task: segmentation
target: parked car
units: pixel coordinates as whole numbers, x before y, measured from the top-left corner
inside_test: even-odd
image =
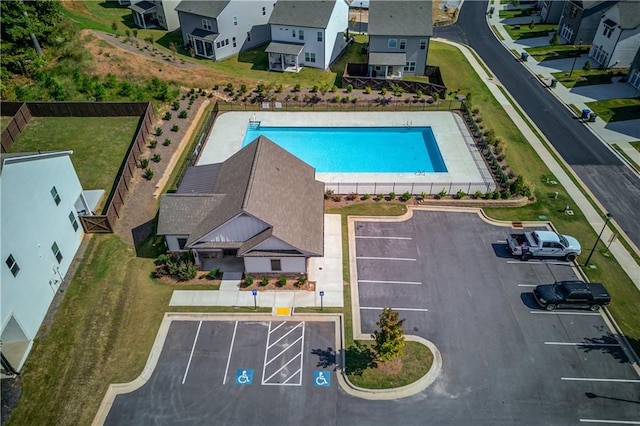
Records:
[[[533,292],[535,299],[540,306],[550,311],[560,308],[580,308],[589,309],[596,312],[602,306],[610,305],[611,297],[603,285],[599,283],[587,283],[580,281],[561,281],[553,284],[537,285]]]
[[[506,239],[510,253],[514,256],[520,256],[523,261],[529,260],[532,256],[549,257],[559,257],[571,262],[581,253],[581,247],[578,241],[573,237],[566,235],[562,235],[552,231],[534,231],[530,232],[508,234]]]

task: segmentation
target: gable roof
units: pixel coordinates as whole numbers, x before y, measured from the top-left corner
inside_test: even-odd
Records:
[[[394,36],[433,36],[432,13],[432,2],[422,1],[403,1],[371,0],[369,6],[369,14],[368,31],[369,35]]]
[[[620,23],[620,27],[623,29],[634,29],[640,26],[640,2],[634,1],[630,1],[626,2],[620,2],[616,4],[619,9]]]
[[[160,201],[159,218],[157,232],[158,235],[187,235],[192,232],[194,227],[217,205],[224,201],[225,196],[216,194],[183,194],[174,193],[170,194],[162,194]]]
[[[230,2],[232,0],[209,0],[205,1],[191,0],[184,0],[179,3],[175,10],[179,12],[183,12],[206,17],[217,18],[220,14]]]
[[[319,28],[327,28],[329,22],[337,1],[344,1],[342,0],[327,0],[320,1],[314,0],[310,1],[290,0],[278,0],[276,3],[268,23],[272,25],[280,25],[304,27]]]
[[[210,164],[188,167],[180,182],[176,193],[181,194],[210,194],[214,193],[215,182],[222,166],[222,163],[214,163]]]

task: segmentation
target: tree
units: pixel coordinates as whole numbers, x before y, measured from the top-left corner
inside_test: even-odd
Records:
[[[385,308],[381,314],[377,323],[379,330],[374,331],[372,336],[375,340],[374,349],[377,359],[381,361],[390,361],[402,355],[405,344],[405,340],[403,327],[405,319],[400,320],[398,312],[393,311],[391,308]]]
[[[556,46],[560,44],[560,43],[557,31],[555,31],[553,36],[551,40],[550,39],[550,44],[554,46]]]

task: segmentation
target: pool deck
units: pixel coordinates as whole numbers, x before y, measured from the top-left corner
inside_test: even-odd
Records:
[[[399,193],[406,191],[416,194],[422,192],[435,193],[444,189],[453,194],[460,189],[468,193],[493,190],[494,184],[490,174],[460,116],[448,111],[438,112],[278,112],[261,111],[257,112],[226,112],[217,117],[197,164],[201,165],[222,162],[241,149],[249,121],[255,119],[263,126],[276,127],[280,126],[299,127],[398,127],[409,126],[422,127],[427,126],[431,127],[447,169],[446,173],[425,173],[419,170],[411,173],[316,173],[316,178],[338,193],[387,193],[392,191]]]

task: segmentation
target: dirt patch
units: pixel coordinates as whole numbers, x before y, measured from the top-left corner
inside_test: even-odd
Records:
[[[444,8],[444,4],[446,3],[446,0],[434,0],[432,3],[432,19],[433,23],[440,22],[454,21],[456,17],[457,13],[457,8]]]
[[[389,376],[395,376],[399,375],[402,371],[403,366],[402,357],[398,357],[392,360],[384,362],[380,361],[376,361],[376,368],[381,374]]]

